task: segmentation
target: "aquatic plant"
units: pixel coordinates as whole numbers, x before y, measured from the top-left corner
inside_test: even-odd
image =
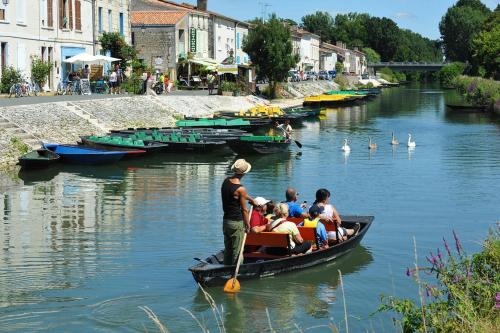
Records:
[[[500,317],[498,313],[500,305],[499,297],[500,287],[500,227],[491,230],[480,253],[470,256],[466,255],[459,238],[454,231],[453,235],[455,248],[453,251],[445,238],[443,241],[446,257],[439,248],[434,252],[430,252],[426,259],[430,266],[426,267],[415,266],[406,270],[406,275],[413,278],[419,287],[420,305],[410,299],[401,299],[394,297],[381,296],[382,305],[378,308],[378,312],[392,312],[398,314],[398,318],[393,318],[395,325],[400,326],[404,332],[494,332],[500,324]],[[435,278],[430,282],[422,281],[419,275],[419,271]]]

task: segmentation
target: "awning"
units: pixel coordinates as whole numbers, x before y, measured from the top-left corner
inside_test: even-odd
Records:
[[[238,73],[238,66],[235,64],[229,64],[227,65],[221,64],[217,66],[217,71],[219,75],[226,74],[230,74],[237,75]]]
[[[209,66],[217,66],[217,62],[215,60],[211,59],[194,58],[188,60],[189,62],[201,65],[208,67]]]

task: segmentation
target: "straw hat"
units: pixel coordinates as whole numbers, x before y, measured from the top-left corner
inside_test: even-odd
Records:
[[[235,173],[240,175],[248,173],[251,169],[251,165],[245,160],[243,159],[239,159],[235,161],[235,163],[231,166],[231,170]]]

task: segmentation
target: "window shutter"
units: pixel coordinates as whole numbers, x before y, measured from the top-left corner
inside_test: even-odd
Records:
[[[79,0],[75,0],[75,30],[81,31],[81,1]]]
[[[64,5],[63,1],[65,0],[60,0],[58,1],[59,7],[59,28],[62,29],[64,28]]]
[[[69,25],[69,29],[72,30],[73,28],[73,2],[72,0],[68,0],[69,14],[69,19],[68,17]]]
[[[47,0],[47,26],[49,27],[53,27],[53,0]]]

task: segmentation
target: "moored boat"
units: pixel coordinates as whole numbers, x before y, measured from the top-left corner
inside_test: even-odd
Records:
[[[366,98],[368,96],[364,95],[340,94],[334,94],[330,95],[326,94],[321,95],[305,97],[303,104],[305,106],[338,106],[355,103],[360,101]]]
[[[61,162],[66,163],[90,165],[112,163],[118,161],[128,154],[141,154],[145,152],[141,150],[125,151],[109,151],[74,145],[42,143],[42,147],[53,152],[60,156]]]
[[[285,151],[290,147],[291,141],[282,136],[243,136],[238,140],[228,141],[227,144],[235,153],[240,154],[273,154]]]
[[[342,216],[342,225],[348,228],[352,228],[357,223],[361,224],[358,234],[347,240],[325,249],[317,250],[307,254],[292,256],[284,256],[275,259],[255,258],[254,257],[246,258],[240,267],[238,278],[240,280],[261,278],[298,270],[326,263],[336,259],[348,253],[358,245],[368,230],[374,218],[373,216]],[[223,251],[220,251],[197,264],[189,268],[195,280],[202,285],[209,286],[222,285],[233,275],[235,266],[223,265]]]
[[[304,117],[315,117],[320,115],[322,111],[321,108],[309,108],[299,107],[297,108],[292,108],[284,109],[283,111],[287,114],[291,115],[298,114],[296,115],[301,115]]]
[[[486,111],[486,106],[482,105],[477,105],[457,104],[446,104],[446,107],[454,111],[461,112],[482,112]]]
[[[50,150],[42,148],[43,149],[38,149],[30,152],[24,155],[19,158],[19,164],[22,168],[26,169],[30,169],[45,168],[56,163],[60,161],[60,156],[54,152]]]
[[[151,141],[147,141],[140,138],[133,137],[109,136],[98,136],[92,135],[90,136],[84,136],[80,137],[82,145],[86,146],[105,150],[126,151],[133,149],[138,150],[144,151],[146,153],[150,153],[164,151],[168,149],[169,145],[164,143],[159,143]]]

